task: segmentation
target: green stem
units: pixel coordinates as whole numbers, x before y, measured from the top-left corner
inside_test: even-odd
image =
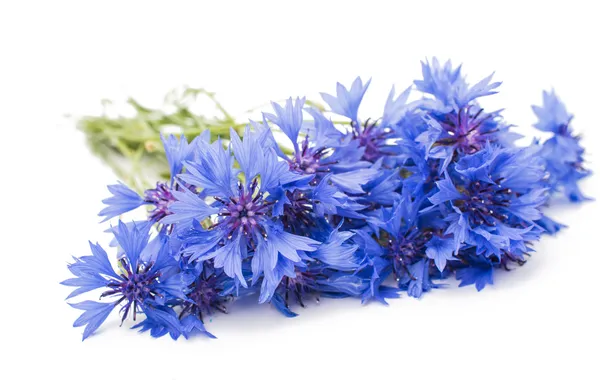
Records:
[[[231,127],[241,136],[247,123],[238,121],[217,99],[215,94],[204,89],[186,88],[181,93],[171,92],[164,98],[166,106],[174,107],[175,111],[168,113],[142,105],[133,98],[129,98],[127,102],[137,113],[133,118],[122,117],[110,118],[105,111],[101,117],[85,116],[78,121],[78,128],[85,134],[91,151],[110,167],[120,179],[138,191],[143,191],[158,181],[168,179],[168,166],[160,138],[160,134],[168,127],[176,125],[189,141],[209,129],[213,138],[221,137],[225,145],[229,143]],[[210,101],[220,116],[211,117],[195,114],[190,110],[190,104],[197,101],[199,97],[204,97]],[[324,110],[323,106],[315,102],[307,101],[306,104]],[[293,154],[290,149],[282,146],[281,150],[288,155]],[[334,123],[347,126],[349,122],[338,121]],[[102,101],[105,107],[111,104],[110,101]],[[247,114],[256,110],[261,106],[248,110]]]

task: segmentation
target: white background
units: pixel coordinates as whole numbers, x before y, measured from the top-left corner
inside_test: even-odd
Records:
[[[208,326],[220,339],[156,340],[119,326],[114,314],[98,334],[81,343],[81,328],[70,327],[78,314],[63,301],[69,290],[57,283],[69,276],[65,266],[71,256],[88,254],[87,239],[107,243],[96,215],[107,192],[104,186],[116,180],[111,171],[90,155],[72,121],[63,115],[98,114],[102,97],[121,101],[131,95],[157,107],[169,89],[184,84],[212,89],[234,112],[293,95],[317,96],[317,91],[334,91],[336,81],[348,83],[357,75],[374,78],[360,115],[378,116],[392,83],[403,88],[420,75],[420,60],[434,55],[464,63],[465,72],[474,81],[496,69],[496,78],[504,81],[500,94],[484,101],[484,106],[506,108],[505,117],[529,135],[534,118],[529,105],[540,102],[542,90],[554,86],[575,117],[574,126],[584,137],[590,167],[598,173],[600,160],[598,22],[593,2],[464,2],[460,1],[272,2],[104,2],[7,1],[0,4],[0,113],[2,178],[0,192],[2,313],[0,317],[0,379],[4,381],[37,380],[78,381],[154,380],[167,381],[190,380],[218,381],[287,380],[451,381],[548,380],[597,381],[600,332],[599,298],[598,203],[556,207],[551,214],[571,227],[554,238],[546,237],[536,246],[537,252],[525,266],[510,273],[497,273],[495,285],[478,294],[474,288],[437,289],[420,300],[404,297],[387,307],[375,304],[362,307],[358,301],[325,301],[301,311],[298,318],[285,319],[268,306],[234,306],[230,315],[216,316]],[[598,175],[582,184],[586,193],[600,198]]]

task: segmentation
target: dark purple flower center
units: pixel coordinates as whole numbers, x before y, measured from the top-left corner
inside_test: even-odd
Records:
[[[328,172],[330,171],[329,166],[336,164],[338,162],[332,161],[327,161],[326,158],[331,155],[331,151],[328,147],[314,148],[309,148],[309,140],[307,136],[302,143],[301,151],[297,152],[293,158],[288,160],[290,168],[293,171],[306,174],[315,174]]]
[[[312,215],[313,209],[311,202],[304,192],[299,190],[296,190],[292,192],[288,191],[286,195],[289,201],[284,207],[284,212],[281,218],[284,227],[289,228],[293,233],[298,231],[303,232],[303,229],[315,225]]]
[[[364,147],[365,151],[362,158],[373,163],[383,156],[391,154],[385,151],[387,145],[386,140],[389,139],[392,132],[389,128],[382,128],[377,125],[377,121],[371,121],[369,118],[362,126],[356,122],[352,122],[352,127],[353,139],[358,140],[360,147]]]
[[[509,206],[512,198],[512,190],[509,188],[503,188],[497,183],[488,183],[474,182],[466,188],[460,190],[463,194],[465,198],[454,201],[454,205],[469,217],[470,222],[475,225],[480,225],[495,226],[497,220],[504,222],[508,219],[507,215],[502,212]]]
[[[424,256],[426,247],[425,246],[432,236],[432,231],[420,230],[415,227],[412,227],[403,234],[402,233],[396,237],[388,239],[388,252],[392,258],[395,275],[400,275],[407,271],[407,266],[411,264],[413,259]]]
[[[224,205],[218,215],[223,219],[210,228],[221,227],[226,227],[228,231],[228,235],[232,235],[234,231],[241,230],[244,235],[251,235],[255,229],[259,228],[261,222],[265,219],[270,207],[274,202],[263,200],[263,192],[257,192],[258,179],[254,179],[248,190],[240,183],[238,187],[238,196],[231,197],[227,200],[217,197],[215,199]]]
[[[443,138],[435,143],[442,145],[454,146],[462,152],[468,154],[474,153],[482,149],[485,145],[487,141],[491,140],[490,134],[496,133],[499,129],[484,130],[482,127],[486,121],[493,117],[491,114],[484,114],[481,108],[475,113],[472,112],[472,106],[462,107],[458,112],[447,113],[440,123],[450,137]]]
[[[158,221],[166,216],[170,214],[169,209],[170,205],[176,200],[171,191],[171,188],[164,183],[157,183],[156,188],[146,190],[144,194],[146,203],[152,204],[155,208],[149,212],[149,219],[153,221]]]
[[[203,320],[203,315],[206,314],[211,315],[215,309],[226,314],[228,312],[224,304],[228,298],[220,295],[222,289],[217,286],[217,278],[215,274],[213,274],[206,279],[201,277],[196,280],[191,291],[188,295],[188,297],[191,301],[184,302],[180,317],[184,317],[186,315],[195,315],[201,320]]]
[[[161,276],[160,272],[156,272],[152,270],[153,262],[146,265],[140,264],[133,272],[125,259],[121,259],[120,264],[126,273],[120,275],[120,279],[111,280],[106,286],[111,289],[101,294],[101,298],[108,296],[122,296],[114,303],[117,305],[126,300],[126,303],[121,310],[122,314],[122,322],[126,319],[130,310],[133,310],[133,320],[136,320],[137,307],[144,304],[148,299],[152,300],[161,295],[155,290],[157,279]]]

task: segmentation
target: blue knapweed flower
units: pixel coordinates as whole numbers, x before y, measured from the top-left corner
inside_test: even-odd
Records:
[[[157,222],[169,214],[169,207],[175,200],[172,192],[180,187],[174,183],[175,176],[182,172],[184,161],[190,158],[196,145],[196,139],[189,145],[184,135],[178,139],[172,135],[165,137],[161,135],[161,139],[163,143],[167,159],[170,169],[171,179],[169,183],[158,182],[155,188],[146,190],[142,197],[123,183],[107,186],[112,196],[101,201],[108,206],[98,213],[106,221],[120,215],[136,209],[144,205],[154,207],[149,211],[148,220],[153,222]],[[197,140],[204,140],[208,139],[207,133],[197,137]]]
[[[579,202],[590,199],[582,194],[578,185],[578,181],[588,176],[592,173],[584,167],[584,150],[580,143],[580,137],[574,135],[570,124],[573,117],[567,110],[565,106],[553,91],[543,93],[543,105],[532,107],[539,121],[534,125],[539,130],[552,133],[552,137],[543,143],[541,154],[546,161],[546,169],[549,175],[548,183],[553,193],[564,195],[572,202]]]
[[[295,300],[302,308],[308,298],[313,297],[319,302],[319,296],[334,298],[357,296],[362,294],[366,286],[364,280],[353,273],[358,269],[360,260],[356,253],[358,249],[358,245],[351,243],[350,239],[355,235],[351,232],[339,230],[343,222],[332,230],[329,224],[324,219],[320,219],[316,226],[312,228],[311,236],[323,243],[305,259],[305,263],[289,269],[281,268],[277,270],[283,273],[281,280],[275,289],[271,302],[280,312],[289,317],[297,315],[290,308],[290,301]]]
[[[490,113],[484,113],[482,108],[475,106],[468,106],[451,112],[442,114],[434,113],[426,118],[430,128],[416,139],[428,148],[427,155],[436,158],[451,158],[456,151],[462,154],[472,154],[482,149],[488,141],[500,144],[505,142],[502,136],[510,126],[504,124],[498,112]]]
[[[446,264],[449,260],[456,260],[453,255],[455,251],[454,242],[449,235],[445,235],[440,227],[429,223],[439,219],[438,215],[433,218],[419,212],[426,200],[425,195],[421,192],[416,192],[414,196],[408,189],[404,189],[399,199],[391,210],[383,210],[385,223],[382,227],[387,234],[384,239],[388,240],[384,250],[384,256],[389,262],[395,276],[399,288],[408,291],[409,296],[420,298],[422,293],[436,287],[430,279],[430,274],[434,273],[434,264],[440,272],[444,271]]]
[[[212,334],[205,329],[204,322],[206,316],[211,315],[215,312],[227,313],[226,304],[233,300],[232,290],[234,285],[233,280],[226,275],[223,269],[214,269],[214,263],[210,261],[205,261],[190,269],[187,274],[193,275],[193,281],[189,286],[186,299],[174,303],[175,306],[180,306],[181,310],[178,317],[181,319],[183,335],[187,337],[196,334],[201,334],[214,338]]]
[[[266,132],[252,132],[247,127],[243,142],[235,131],[231,132],[231,146],[240,169],[234,168],[234,157],[229,149],[224,149],[220,139],[212,144],[202,141],[197,142],[199,147],[193,160],[186,162],[187,172],[177,178],[201,191],[197,193],[185,188],[174,194],[177,199],[170,208],[172,214],[164,218],[161,223],[190,227],[185,239],[185,246],[182,251],[190,261],[203,261],[214,259],[215,268],[224,270],[225,274],[235,280],[235,284],[247,287],[248,281],[243,270],[243,264],[251,264],[252,281],[257,282],[263,275],[261,302],[268,301],[283,276],[283,271],[292,269],[297,265],[303,265],[308,252],[314,252],[321,243],[310,238],[292,233],[283,225],[282,218],[286,202],[285,193],[299,184],[307,184],[314,176],[290,171],[288,163],[279,160],[273,148],[268,146]]]
[[[292,172],[302,174],[313,175],[312,184],[317,186],[326,174],[330,174],[328,179],[339,191],[350,194],[363,194],[362,186],[374,178],[378,170],[371,168],[371,163],[361,160],[361,155],[364,150],[352,153],[348,150],[344,141],[344,135],[336,129],[332,122],[326,118],[316,110],[312,109],[307,110],[315,120],[311,123],[304,123],[303,113],[304,99],[298,99],[294,101],[290,98],[283,107],[273,102],[275,114],[265,113],[265,119],[279,127],[290,140],[295,151],[290,157],[279,151],[281,157],[288,162]],[[300,131],[305,133],[303,138],[299,139]]]
[[[370,82],[369,80],[364,86],[361,79],[357,77],[349,90],[338,82],[337,87],[337,96],[321,93],[324,100],[330,107],[332,111],[350,119],[350,129],[344,137],[344,142],[348,145],[344,155],[360,154],[361,159],[370,162],[375,162],[381,159],[389,159],[388,157],[397,155],[396,146],[393,142],[397,137],[393,128],[403,117],[410,106],[407,102],[410,92],[410,86],[396,97],[394,87],[390,92],[384,108],[383,116],[381,120],[368,119],[362,123],[358,118],[358,109]]]
[[[233,280],[227,276],[222,269],[216,271],[212,261],[207,261],[202,263],[188,264],[184,261],[180,263],[182,280],[187,287],[184,291],[185,297],[172,298],[167,301],[164,307],[160,307],[158,319],[156,309],[146,315],[146,319],[132,328],[139,328],[141,332],[149,331],[153,337],[160,337],[168,333],[174,340],[181,336],[188,338],[195,335],[202,335],[212,338],[216,338],[212,333],[208,332],[204,325],[206,317],[217,312],[227,313],[226,304],[233,300],[232,294],[234,286]],[[171,318],[175,317],[179,322],[179,326],[165,325],[165,321],[159,318],[168,313],[169,323],[176,322]]]
[[[74,308],[86,311],[75,321],[74,326],[86,326],[83,335],[83,340],[93,333],[106,319],[111,311],[119,305],[123,322],[130,314],[135,322],[138,313],[144,313],[154,321],[177,333],[179,324],[176,318],[174,320],[165,304],[170,298],[186,298],[187,280],[179,274],[177,265],[174,261],[168,245],[168,236],[161,234],[151,241],[148,229],[150,225],[135,226],[130,227],[119,221],[118,230],[114,230],[115,237],[124,254],[118,261],[118,271],[113,268],[104,249],[100,246],[90,243],[92,255],[75,258],[75,262],[69,265],[69,269],[75,277],[62,282],[63,285],[78,287],[68,297],[68,299],[99,288],[105,289],[100,298],[115,298],[113,302],[103,302],[87,301],[71,304]]]
[[[435,58],[432,64],[428,62],[422,63],[423,71],[423,80],[414,81],[417,89],[435,98],[426,98],[421,102],[420,109],[428,127],[414,139],[425,148],[425,156],[444,160],[443,170],[453,158],[455,154],[472,154],[482,149],[488,141],[503,146],[512,146],[513,142],[522,136],[509,131],[511,126],[505,123],[501,115],[501,110],[487,113],[477,104],[477,99],[484,96],[495,94],[495,89],[502,83],[498,82],[490,83],[493,74],[471,87],[462,76],[460,66],[454,70],[449,60],[442,67]]]
[[[453,234],[456,251],[474,246],[476,255],[496,259],[522,259],[528,249],[527,243],[538,239],[541,231],[535,222],[542,217],[540,207],[547,201],[547,190],[543,185],[544,168],[537,154],[539,150],[535,147],[516,149],[501,148],[488,143],[482,151],[461,158],[452,172],[446,172],[444,179],[436,182],[437,192],[428,198],[432,206],[426,210],[437,209],[444,214],[448,225],[446,234]]]

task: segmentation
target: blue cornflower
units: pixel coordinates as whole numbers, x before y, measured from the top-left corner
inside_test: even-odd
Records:
[[[139,328],[141,332],[149,331],[153,337],[160,337],[168,333],[174,340],[181,336],[187,338],[199,334],[212,338],[216,338],[212,333],[208,332],[204,325],[206,316],[218,312],[227,313],[226,304],[233,300],[232,294],[234,287],[233,280],[226,275],[222,269],[215,271],[213,262],[207,261],[202,263],[188,264],[183,261],[179,263],[181,270],[180,274],[187,288],[184,289],[185,297],[181,296],[177,298],[169,299],[164,307],[157,311],[156,309],[147,314],[146,319],[132,328]],[[179,326],[165,325],[165,320],[159,319],[168,313],[169,323],[175,322],[173,318],[179,321]]]
[[[584,150],[580,143],[580,137],[573,134],[570,124],[573,117],[566,109],[565,105],[557,96],[554,91],[543,93],[543,105],[532,107],[539,121],[534,125],[539,130],[552,133],[552,137],[543,143],[541,155],[546,160],[546,169],[549,175],[548,183],[553,193],[565,195],[571,202],[580,202],[589,199],[580,192],[578,182],[592,173],[584,167]]]
[[[113,268],[104,249],[99,245],[90,243],[92,255],[76,258],[74,263],[69,265],[69,269],[76,277],[63,281],[63,285],[78,287],[68,297],[68,299],[99,288],[106,288],[100,298],[112,297],[117,300],[110,302],[101,302],[87,301],[71,304],[74,308],[86,311],[75,321],[74,326],[86,326],[83,335],[84,340],[103,323],[114,308],[121,305],[122,323],[131,313],[134,321],[140,312],[174,332],[178,331],[179,321],[170,319],[171,315],[164,303],[171,298],[184,298],[188,282],[178,271],[178,267],[171,254],[167,235],[161,234],[150,242],[149,225],[143,224],[139,226],[134,225],[129,227],[120,221],[118,227],[113,233],[124,254],[118,261],[118,272]]]
[[[364,148],[358,148],[358,140],[348,143],[345,135],[336,128],[331,121],[316,109],[308,109],[307,112],[313,117],[313,121],[304,121],[302,112],[303,100],[298,98],[295,102],[290,98],[284,107],[275,104],[275,114],[265,114],[263,124],[254,124],[256,130],[267,135],[266,143],[272,147],[288,164],[291,172],[299,175],[310,176],[307,182],[298,182],[292,187],[287,187],[285,191],[275,197],[283,201],[282,224],[293,233],[302,234],[315,226],[315,222],[326,215],[331,216],[334,224],[339,221],[336,215],[342,218],[357,219],[363,222],[367,218],[363,213],[372,208],[377,198],[390,197],[379,192],[372,194],[371,190],[386,191],[390,189],[382,175],[379,165],[363,160]],[[267,120],[280,127],[295,147],[294,152],[289,156],[280,151],[276,145],[271,131],[264,128],[269,126]],[[301,132],[305,135],[301,138],[297,138]]]
[[[320,296],[338,298],[361,295],[366,287],[364,279],[354,274],[358,268],[360,260],[356,253],[359,246],[351,242],[354,233],[340,230],[342,223],[332,230],[328,222],[321,218],[313,229],[311,236],[322,242],[318,249],[310,254],[305,263],[293,269],[279,268],[275,270],[283,273],[281,280],[277,286],[271,300],[272,304],[281,312],[290,318],[297,315],[290,310],[290,300],[294,300],[303,308],[308,297],[315,297],[318,302]]]
[[[358,109],[370,82],[370,79],[363,87],[363,83],[359,76],[353,83],[349,90],[338,82],[337,87],[337,97],[325,93],[321,93],[324,100],[331,108],[332,112],[351,118],[350,129],[344,137],[347,147],[345,155],[361,154],[361,159],[373,163],[381,159],[397,155],[393,141],[397,138],[393,127],[399,122],[410,107],[407,103],[411,88],[408,88],[396,97],[394,87],[392,87],[385,105],[382,120],[367,119],[364,123],[358,119]]]
[[[444,235],[442,230],[430,221],[440,220],[438,216],[432,217],[419,213],[426,199],[422,192],[416,191],[414,195],[404,188],[399,199],[390,210],[383,210],[383,219],[385,223],[382,227],[387,234],[384,238],[388,241],[384,249],[384,256],[389,262],[394,275],[400,289],[407,290],[409,295],[413,297],[420,297],[421,293],[437,287],[430,279],[430,274],[434,272],[431,265],[435,264],[440,273],[445,270],[447,261],[456,260],[453,255],[455,251],[454,242],[449,235]]]
[[[188,288],[187,299],[175,303],[181,307],[179,315],[182,323],[184,336],[188,336],[197,333],[203,334],[209,337],[214,338],[212,334],[205,329],[204,324],[205,317],[212,314],[217,311],[223,313],[227,313],[226,304],[233,300],[233,281],[224,273],[223,269],[215,269],[213,262],[207,261],[192,268],[193,281]]]
[[[170,208],[172,213],[160,222],[191,227],[184,240],[185,246],[182,251],[190,261],[205,261],[214,259],[214,268],[223,270],[227,276],[235,279],[235,286],[248,287],[248,281],[243,269],[243,264],[251,264],[253,282],[257,282],[263,274],[261,302],[267,301],[283,276],[282,270],[288,270],[304,264],[307,252],[314,252],[320,243],[310,238],[292,233],[283,225],[282,217],[287,200],[283,195],[298,185],[310,182],[314,175],[293,172],[285,161],[280,161],[272,147],[267,143],[267,131],[253,132],[247,128],[242,142],[235,131],[231,130],[231,146],[240,169],[234,168],[234,157],[229,149],[224,149],[220,139],[212,144],[199,140],[195,158],[185,163],[187,172],[179,175],[178,179],[198,189],[199,193],[184,188],[182,192],[175,192],[176,200]]]
[[[184,162],[193,155],[193,151],[196,146],[196,140],[208,140],[208,134],[203,134],[189,144],[183,135],[179,139],[172,135],[167,137],[161,136],[170,170],[171,177],[169,183],[157,182],[155,188],[146,190],[142,196],[121,182],[115,185],[109,185],[107,189],[111,192],[112,196],[101,201],[108,206],[99,212],[99,216],[104,217],[104,222],[120,215],[134,210],[144,205],[154,207],[149,211],[148,220],[156,223],[169,214],[170,214],[169,207],[175,200],[173,192],[180,187],[174,183],[175,177],[183,171]]]
[[[444,214],[448,226],[445,233],[453,235],[456,250],[474,247],[478,256],[500,259],[504,257],[522,259],[528,249],[527,243],[538,238],[541,231],[535,222],[542,217],[540,207],[547,201],[547,189],[543,187],[544,168],[537,154],[539,150],[534,147],[515,149],[501,148],[488,143],[482,151],[460,158],[453,172],[446,172],[444,178],[436,183],[438,191],[428,198],[432,206],[424,210],[436,209]]]
[[[508,132],[509,125],[504,124],[499,112],[485,113],[482,108],[475,105],[471,105],[446,113],[433,113],[425,117],[430,128],[415,139],[427,148],[426,156],[437,158],[452,158],[455,152],[462,154],[472,154],[482,149],[488,141],[498,144],[509,144],[516,138],[521,137]]]
[[[469,86],[465,79],[461,74],[460,67],[453,69],[450,61],[446,62],[442,68],[435,58],[432,64],[422,62],[423,72],[423,80],[414,81],[417,89],[427,94],[433,95],[433,99],[425,98],[420,104],[421,117],[427,122],[427,127],[415,139],[425,150],[425,159],[432,158],[444,160],[442,171],[446,168],[450,162],[455,159],[454,154],[472,154],[480,150],[489,142],[508,147],[513,145],[514,141],[522,136],[509,131],[511,126],[505,123],[501,115],[501,110],[487,113],[477,104],[477,98],[497,93],[495,89],[502,83],[498,82],[490,83],[492,74],[473,86]]]
[[[279,151],[280,156],[287,161],[292,172],[300,174],[313,175],[312,185],[318,184],[326,174],[330,174],[329,180],[339,191],[350,194],[363,194],[362,186],[374,178],[377,174],[377,170],[371,167],[371,163],[361,160],[361,150],[357,153],[350,153],[344,142],[344,135],[336,129],[332,122],[314,109],[307,110],[314,118],[314,123],[304,123],[303,113],[304,99],[298,99],[294,101],[290,98],[283,107],[273,102],[275,114],[265,113],[265,119],[280,127],[291,142],[294,148],[294,152],[290,157]],[[299,135],[301,131],[305,133],[303,138],[299,140]]]

